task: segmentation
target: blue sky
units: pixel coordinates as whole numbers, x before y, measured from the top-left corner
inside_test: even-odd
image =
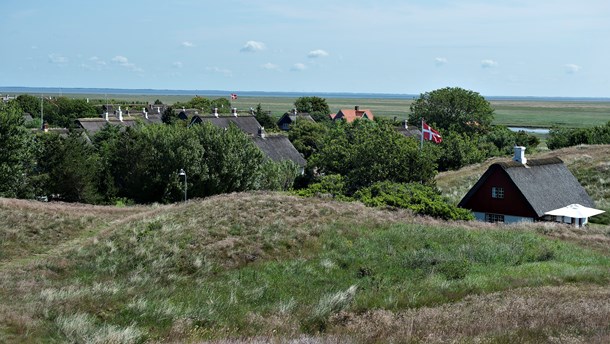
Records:
[[[448,86],[458,86],[491,96],[547,96],[610,97],[610,0],[591,0],[485,1],[481,0],[353,1],[318,0],[297,2],[276,0],[246,1],[210,1],[180,0],[175,1],[111,0],[100,1],[54,0],[3,0],[0,6],[0,30],[2,46],[0,57],[0,86],[183,89],[247,91],[407,93],[416,94]]]

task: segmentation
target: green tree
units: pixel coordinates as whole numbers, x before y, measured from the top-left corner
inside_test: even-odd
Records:
[[[298,112],[303,112],[311,114],[321,114],[327,117],[330,113],[330,109],[326,101],[326,99],[315,96],[309,97],[300,97],[296,99],[294,104]]]
[[[276,118],[275,120],[268,112],[263,110],[261,105],[259,102],[255,110],[255,117],[257,121],[261,124],[261,126],[270,131],[274,131],[278,130]]]
[[[16,97],[16,100],[23,112],[29,113],[35,118],[37,114],[40,114],[41,108],[41,99],[28,94],[23,94]]]
[[[168,124],[173,124],[177,122],[178,120],[178,114],[176,114],[172,107],[167,107],[164,111],[161,117],[163,123]]]
[[[422,118],[436,129],[445,134],[448,130],[461,133],[485,133],[490,129],[493,118],[493,109],[488,101],[478,93],[457,87],[447,87],[422,94],[411,104],[410,109],[409,122],[415,124],[420,122]]]
[[[54,195],[63,201],[72,202],[97,203],[101,201],[97,186],[100,168],[99,157],[93,146],[86,141],[80,133],[72,132],[65,139],[54,133],[39,133],[37,142],[41,145],[38,157],[37,170],[41,182],[38,186],[41,193],[45,195]]]
[[[33,145],[32,135],[24,126],[21,110],[17,102],[13,101],[7,103],[0,103],[0,197],[27,197],[32,196],[30,180],[34,162]]]
[[[163,105],[163,102],[161,100],[157,99],[154,101],[154,105]]]
[[[297,123],[293,125],[288,133],[289,139],[295,148],[307,159],[313,154],[318,152],[324,139],[325,135],[327,135],[329,128],[325,125],[317,122],[307,121],[297,121]]]
[[[323,141],[319,151],[311,157],[308,166],[322,174],[339,174],[345,177],[346,187],[348,195],[361,188],[369,186],[376,182],[385,180],[402,183],[413,182],[433,183],[433,179],[436,170],[437,148],[430,145],[425,145],[424,152],[420,152],[419,143],[398,133],[392,126],[365,120],[352,123],[339,123],[331,128]]]

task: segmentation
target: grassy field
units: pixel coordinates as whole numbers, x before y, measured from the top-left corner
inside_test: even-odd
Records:
[[[541,127],[548,128],[555,126],[573,128],[587,127],[604,124],[610,121],[610,101],[543,101],[535,100],[527,101],[493,100],[491,104],[495,110],[495,124],[522,127]],[[410,111],[409,107],[414,99],[380,99],[358,98],[326,98],[332,112],[336,112],[340,109],[351,108],[358,104],[362,109],[371,109],[375,115],[389,118],[406,119]],[[239,111],[246,112],[251,107],[255,108],[260,103],[263,109],[271,111],[273,116],[278,117],[293,108],[296,98],[286,97],[240,97],[236,100],[232,101],[232,105],[238,107]],[[146,101],[151,103],[158,99],[167,104],[172,104],[179,101],[184,102],[192,98],[191,96],[167,96],[107,95],[111,103],[113,99],[125,101]],[[76,98],[99,98],[99,95],[67,95]]]
[[[412,216],[408,211],[366,208],[362,204],[300,198],[277,193],[249,193],[222,195],[183,204],[119,208],[0,199],[0,316],[0,343],[79,342],[119,343],[215,341],[221,343],[301,342],[306,343],[433,342],[536,342],[569,341],[606,342],[610,339],[610,237],[606,228],[592,228],[586,231],[550,224],[499,227],[484,223],[453,223]]]

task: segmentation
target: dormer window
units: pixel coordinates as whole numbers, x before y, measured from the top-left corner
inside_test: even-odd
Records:
[[[492,198],[501,199],[505,198],[504,197],[504,189],[501,187],[492,187]]]

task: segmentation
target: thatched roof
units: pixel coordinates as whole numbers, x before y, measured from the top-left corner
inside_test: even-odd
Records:
[[[294,147],[287,137],[283,135],[267,135],[264,137],[256,136],[252,138],[254,142],[271,160],[278,162],[285,160],[291,160],[303,168],[307,162],[300,153]]]
[[[135,126],[136,122],[135,118],[128,117],[124,117],[123,121],[119,121],[117,118],[111,117],[107,121],[103,118],[80,118],[75,121],[77,125],[87,131],[90,136],[95,135],[99,130],[103,129],[105,125],[119,125],[128,127]]]
[[[483,184],[489,176],[498,171],[505,173],[523,195],[536,214],[541,218],[546,212],[564,207],[571,204],[579,204],[588,207],[595,207],[593,202],[583,187],[567,168],[559,158],[528,160],[526,165],[514,161],[492,164],[479,180],[460,202],[459,206],[465,205]]]
[[[248,116],[221,116],[217,117],[213,116],[194,116],[192,120],[191,119],[191,124],[205,122],[209,122],[218,127],[223,128],[227,128],[233,123],[240,129],[246,133],[252,135],[256,135],[258,132],[258,128],[261,126],[254,116]]]

